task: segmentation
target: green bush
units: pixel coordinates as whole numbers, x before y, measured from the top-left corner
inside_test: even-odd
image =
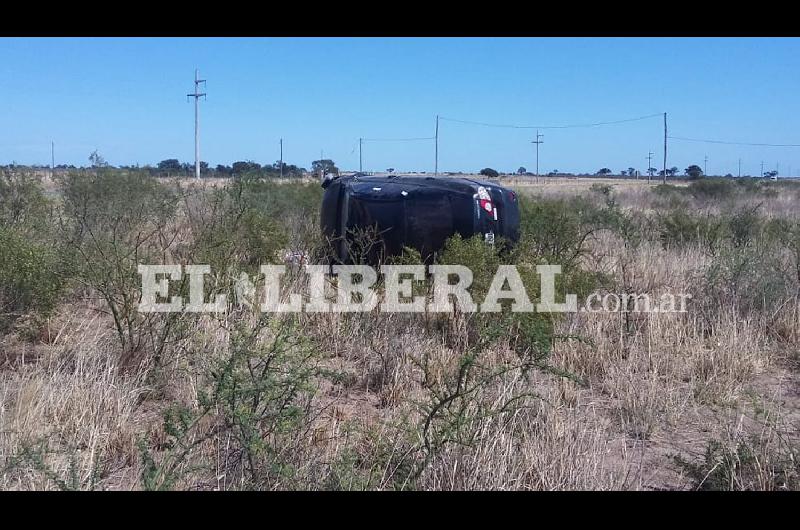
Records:
[[[560,264],[565,272],[577,264],[578,259],[585,254],[587,239],[599,230],[608,227],[612,218],[612,210],[608,207],[604,209],[599,208],[583,197],[577,197],[569,199],[549,199],[520,197],[520,222],[521,238],[515,254],[517,260],[532,263],[546,262],[552,264]]]
[[[684,195],[686,191],[686,188],[681,187],[669,184],[665,184],[661,183],[652,188],[652,192],[656,195],[662,197],[668,197],[676,195]]]
[[[6,330],[18,318],[32,312],[46,315],[54,308],[62,291],[62,282],[57,273],[58,256],[52,247],[39,244],[31,241],[14,230],[7,228],[0,228],[0,332]]]
[[[269,179],[250,177],[243,177],[233,181],[226,189],[236,203],[247,209],[254,209],[276,219],[284,219],[289,212],[297,212],[303,215],[314,215],[318,213],[324,191],[320,185],[311,183],[280,182]]]
[[[59,260],[52,237],[51,202],[45,197],[40,178],[24,173],[4,171],[0,176],[0,333],[6,332],[20,317],[29,316],[36,318],[46,316],[55,306],[64,286],[59,273]]]
[[[718,178],[702,178],[690,183],[688,187],[688,192],[697,199],[705,199],[720,200],[732,198],[737,190],[737,186],[733,180]]]
[[[784,219],[772,219],[765,224],[764,230],[767,240],[776,242],[781,247],[786,249],[790,257],[797,284],[800,285],[800,221]]]
[[[700,244],[706,246],[712,253],[716,251],[722,240],[725,226],[721,220],[714,218],[710,215],[702,216],[692,215],[681,209],[668,211],[660,220],[660,239],[664,248],[677,247],[693,244]]]
[[[63,217],[61,225],[62,256],[67,264],[66,271],[74,282],[102,298],[112,316],[123,353],[123,361],[134,360],[132,355],[138,353],[154,353],[158,358],[166,343],[174,315],[142,314],[137,311],[141,287],[141,280],[137,270],[138,264],[161,264],[175,245],[176,233],[170,222],[174,221],[177,195],[154,178],[138,173],[125,173],[102,170],[96,172],[73,172],[59,179],[63,200]]]
[[[172,489],[181,477],[194,470],[187,465],[202,443],[214,435],[226,435],[228,472],[237,477],[243,488],[268,490],[276,486],[291,489],[297,486],[295,471],[301,465],[305,446],[297,439],[307,436],[309,407],[316,391],[313,378],[318,372],[317,353],[300,331],[294,317],[277,319],[270,315],[262,315],[257,320],[235,319],[230,331],[229,345],[224,356],[205,368],[198,376],[197,402],[189,406],[175,403],[163,412],[163,424],[167,439],[163,453],[157,458],[151,453],[145,439],[140,442],[143,464],[141,479],[146,490]],[[209,423],[215,426],[210,432],[202,432],[205,420],[206,429]]]
[[[478,235],[465,239],[457,234],[448,239],[442,251],[437,260],[438,264],[451,265],[464,265],[473,271],[473,282],[469,290],[476,303],[485,297],[497,268],[501,263],[501,258],[496,248],[488,244]]]
[[[750,490],[771,491],[796,491],[800,486],[800,464],[796,448],[789,446],[775,434],[765,437],[752,436],[747,438],[741,435],[735,444],[712,440],[707,443],[702,461],[690,462],[679,456],[674,457],[675,462],[692,479],[694,489],[705,491],[746,491]]]
[[[727,219],[728,231],[733,247],[741,247],[751,244],[755,239],[759,237],[764,228],[764,223],[761,217],[757,213],[758,207],[740,210]]]
[[[555,371],[547,362],[555,337],[555,322],[559,315],[539,312],[511,312],[511,300],[502,300],[502,313],[478,312],[467,317],[468,344],[473,345],[481,344],[488,345],[503,339],[527,362],[538,368]],[[514,254],[505,255],[500,249],[489,246],[478,235],[466,240],[457,235],[448,240],[443,252],[437,261],[442,264],[464,265],[473,271],[473,282],[469,290],[476,305],[483,302],[499,265],[515,263],[528,296],[533,304],[540,301],[541,282],[534,263],[526,261],[516,261],[520,258]],[[562,299],[566,293],[577,294],[579,301],[594,292],[604,279],[600,275],[582,270],[574,265],[555,277],[556,300]],[[464,348],[464,344],[454,344],[446,335],[445,340],[453,346]],[[438,315],[442,319],[450,315]]]
[[[690,207],[691,195],[686,187],[680,187],[668,184],[660,184],[651,189],[656,197],[654,204],[656,208],[669,210],[682,209],[686,209]]]
[[[0,176],[0,227],[9,227],[23,231],[28,235],[39,239],[49,233],[51,217],[51,203],[46,197],[39,177],[25,173],[20,173],[5,171]]]
[[[302,250],[311,253],[317,252],[322,243],[318,233],[318,220],[323,188],[317,185],[296,183],[279,183],[259,178],[238,178],[225,188],[215,190],[208,199],[207,210],[211,213],[193,228],[196,232],[197,252],[196,262],[212,264],[212,270],[222,271],[233,265],[249,265],[255,267],[260,264],[282,262],[284,257],[278,254],[292,242]],[[313,219],[313,223],[304,223],[308,219]]]
[[[613,195],[613,187],[607,184],[603,184],[595,183],[590,187],[590,191],[597,193],[605,197],[609,197]]]
[[[744,247],[723,247],[715,257],[705,273],[705,283],[703,296],[696,296],[695,300],[706,305],[712,310],[721,306],[735,305],[743,316],[754,312],[769,311],[781,305],[793,292],[791,280],[785,273],[780,263],[779,257],[761,247],[752,245]]]

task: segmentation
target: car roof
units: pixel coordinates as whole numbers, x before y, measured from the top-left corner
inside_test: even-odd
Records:
[[[464,177],[438,176],[418,176],[396,175],[383,176],[361,175],[358,174],[354,175],[340,177],[342,181],[361,182],[375,184],[397,185],[427,187],[465,191],[467,187],[472,190],[479,186],[504,188],[500,184]]]

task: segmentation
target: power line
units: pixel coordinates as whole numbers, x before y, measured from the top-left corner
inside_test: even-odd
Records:
[[[421,141],[434,140],[435,136],[433,137],[427,137],[405,138],[361,138],[360,140],[364,142],[394,142],[417,141]]]
[[[578,128],[583,128],[617,124],[643,120],[658,117],[662,117],[664,113],[658,113],[634,118],[612,121],[600,122],[585,124],[559,125],[517,125],[497,124],[448,118],[439,116],[439,119],[453,122],[490,127],[502,128],[525,129],[555,129]]]
[[[735,142],[718,140],[704,139],[699,139],[675,136],[668,136],[668,138],[672,139],[695,142],[719,144],[747,146],[770,147],[800,147],[800,144],[783,144],[761,143]]]
[[[362,154],[363,148],[363,143],[368,142],[404,142],[427,141],[434,140],[437,138],[435,137],[420,137],[398,138],[358,138],[359,162],[359,172],[363,172],[363,158]]]

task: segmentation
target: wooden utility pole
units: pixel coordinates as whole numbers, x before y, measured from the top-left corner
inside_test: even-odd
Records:
[[[651,180],[653,171],[652,170],[652,158],[654,153],[650,152],[649,152],[647,157],[648,161],[648,170],[647,168],[648,176],[648,182],[652,181]]]
[[[280,146],[280,158],[279,162],[280,166],[280,177],[283,178],[283,156],[282,137],[279,142]]]

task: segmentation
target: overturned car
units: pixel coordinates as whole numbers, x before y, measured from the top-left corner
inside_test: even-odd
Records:
[[[478,234],[490,245],[497,243],[512,245],[518,241],[520,221],[518,199],[515,192],[493,183],[467,178],[441,177],[367,176],[357,175],[328,179],[322,184],[325,189],[321,211],[321,226],[323,233],[333,245],[333,259],[342,263],[358,261],[374,262],[384,257],[400,255],[404,246],[417,249],[425,262],[430,262],[449,237],[457,233],[466,239]]]

